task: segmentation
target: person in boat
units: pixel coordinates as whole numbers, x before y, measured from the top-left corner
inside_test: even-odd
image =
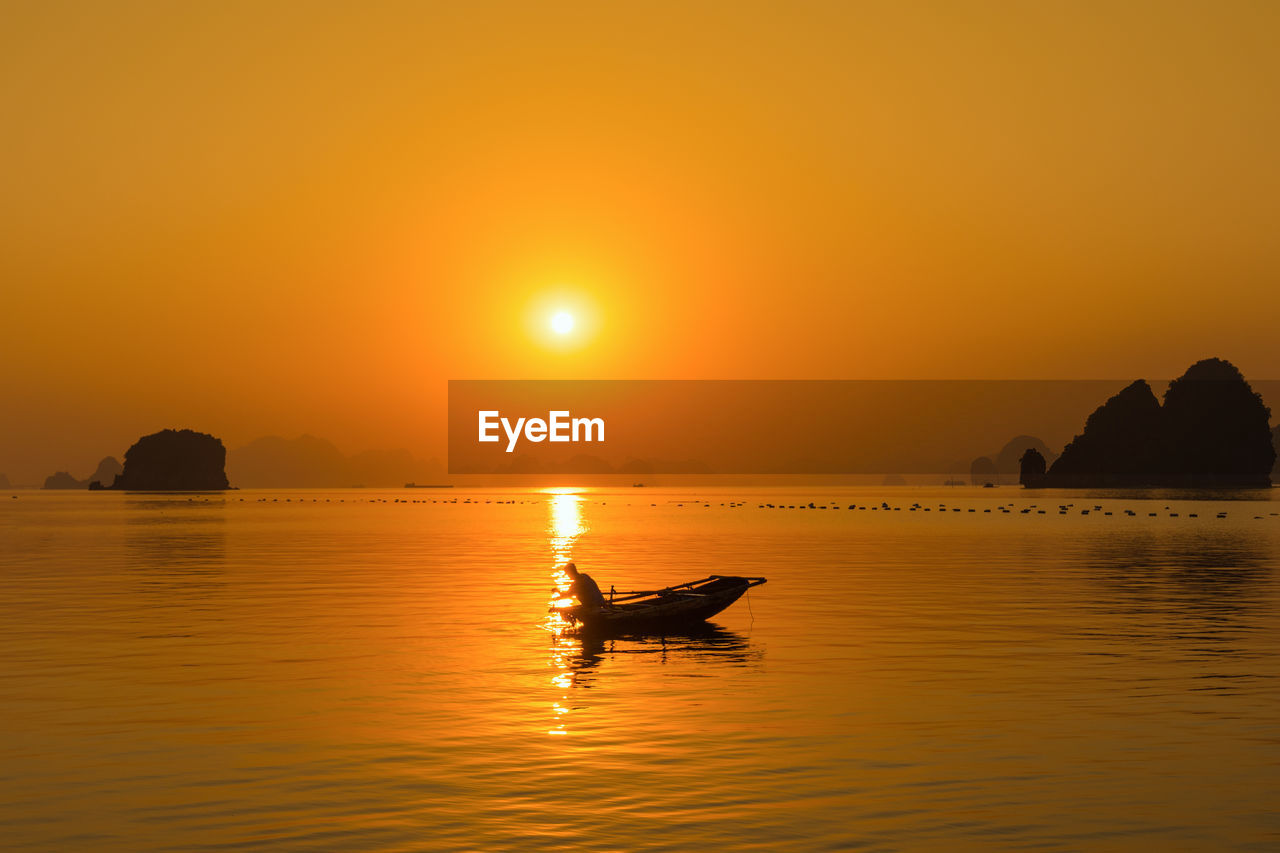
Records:
[[[568,591],[570,595],[576,598],[580,604],[592,610],[602,609],[608,606],[598,585],[590,575],[580,572],[574,563],[570,562],[563,569],[572,581]]]

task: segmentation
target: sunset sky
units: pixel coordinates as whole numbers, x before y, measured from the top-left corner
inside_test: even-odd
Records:
[[[347,451],[396,446],[443,458],[445,382],[451,378],[1169,378],[1211,354],[1231,359],[1250,379],[1280,378],[1280,238],[1280,6],[1266,3],[467,3],[12,3],[0,31],[0,163],[0,269],[6,318],[0,340],[0,472],[33,483],[60,467],[84,477],[104,454],[120,455],[139,435],[173,425],[215,433],[233,448],[264,434],[325,436]],[[564,310],[576,323],[564,336],[551,332],[551,317]]]

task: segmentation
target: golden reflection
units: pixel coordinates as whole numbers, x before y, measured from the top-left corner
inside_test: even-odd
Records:
[[[548,502],[551,516],[549,526],[551,548],[558,568],[571,560],[572,546],[579,536],[585,532],[582,519],[581,504],[582,499],[580,495],[572,493],[562,493],[551,496]]]
[[[550,517],[547,529],[552,558],[552,571],[553,591],[549,606],[553,608],[570,604],[573,600],[566,596],[570,581],[562,568],[573,559],[573,546],[586,529],[583,519],[581,495],[571,490],[552,489],[547,492]],[[568,734],[567,722],[570,714],[567,691],[575,685],[577,675],[573,663],[582,651],[582,640],[565,633],[570,626],[561,613],[551,610],[544,625],[554,635],[548,666],[554,671],[549,681],[557,697],[552,704],[552,727],[547,731],[549,735],[563,736]]]
[[[572,560],[572,553],[575,542],[586,530],[582,515],[582,498],[577,492],[550,490],[548,504],[550,515],[548,531],[553,561],[552,579],[558,591],[551,604],[558,605],[572,603],[561,594],[568,590],[569,580],[562,567]],[[553,614],[555,619],[561,619],[557,614]]]

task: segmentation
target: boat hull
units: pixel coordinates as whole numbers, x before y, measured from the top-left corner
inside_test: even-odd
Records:
[[[591,609],[580,605],[561,609],[562,613],[572,622],[582,626],[586,630],[612,632],[657,632],[677,630],[700,624],[732,605],[751,587],[765,582],[764,578],[714,576],[710,579],[686,587],[660,591],[642,600],[610,605],[600,609]]]

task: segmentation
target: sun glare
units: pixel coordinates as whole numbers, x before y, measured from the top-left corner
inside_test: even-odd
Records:
[[[555,314],[551,319],[551,329],[558,334],[563,335],[573,330],[574,325],[574,319],[572,315],[562,311]]]
[[[582,291],[563,286],[554,286],[543,290],[528,302],[523,316],[530,338],[541,347],[550,351],[566,355],[591,345],[599,333],[600,319],[599,310],[593,298]]]

